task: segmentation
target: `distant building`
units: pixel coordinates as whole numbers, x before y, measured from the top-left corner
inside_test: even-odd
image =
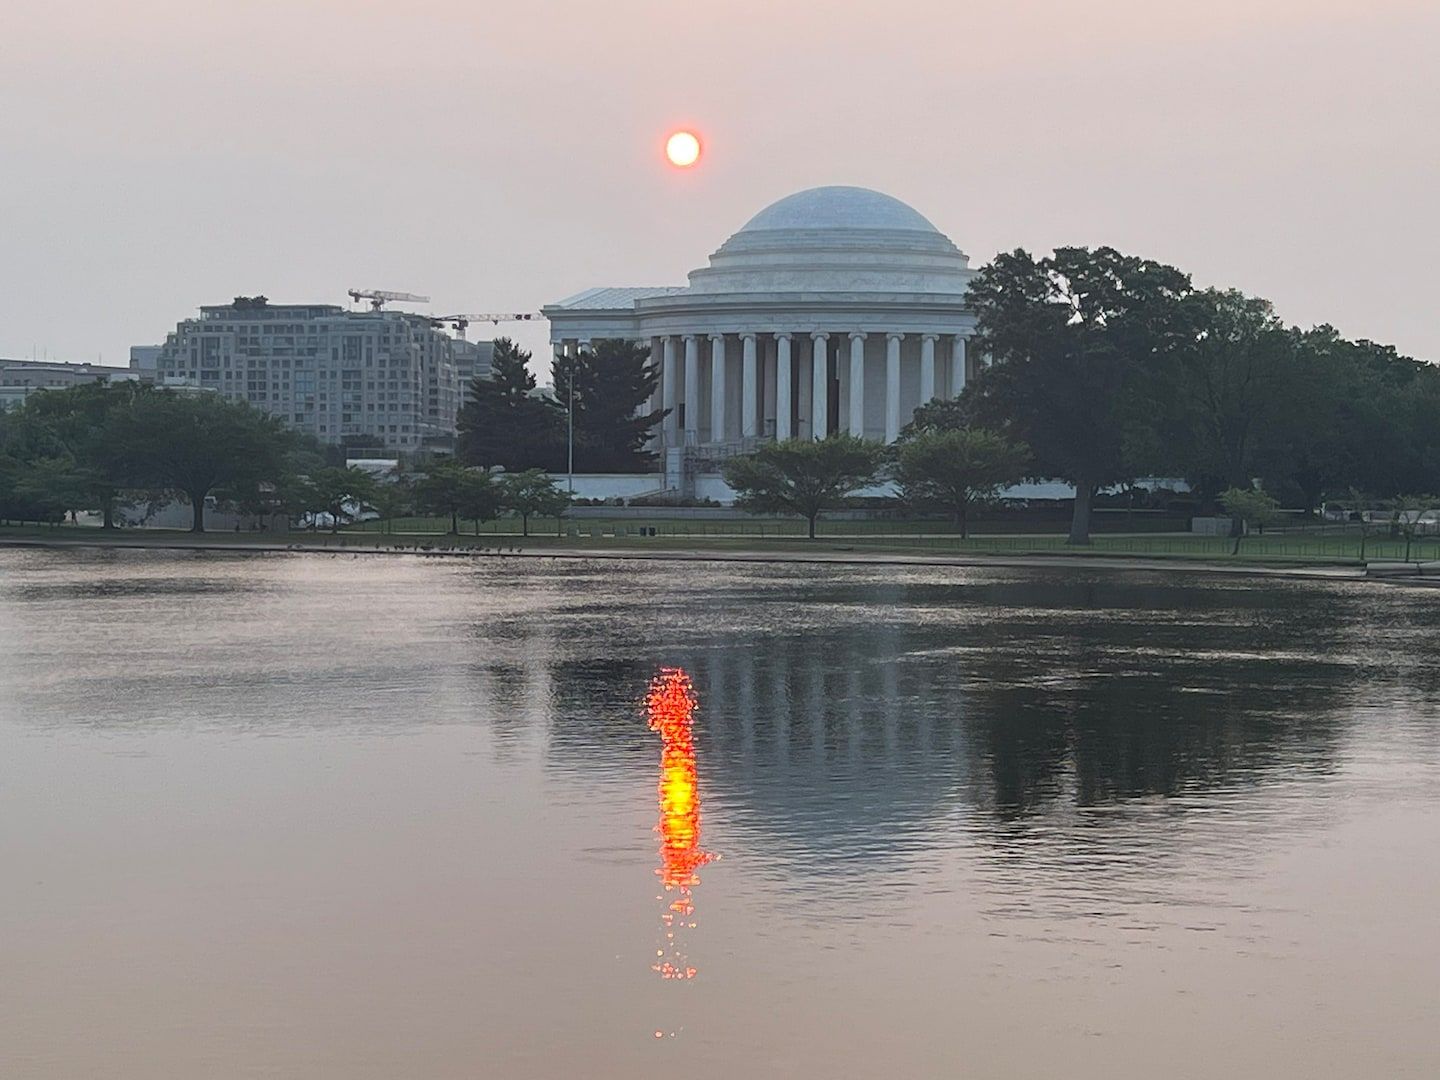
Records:
[[[7,359],[0,359],[0,409],[7,409],[19,405],[29,394],[46,389],[58,389],[104,379],[117,380],[128,380],[136,377],[129,369],[84,363]]]
[[[324,443],[360,445],[392,453],[453,447],[460,388],[453,341],[425,316],[387,310],[352,312],[333,305],[271,304],[262,297],[240,298],[229,304],[200,307],[200,316],[180,322],[156,354],[154,380],[163,385],[192,385],[221,392],[228,400],[244,401]],[[132,366],[146,362],[145,345],[132,350]]]
[[[457,339],[452,342],[462,400],[464,399],[466,386],[473,377],[490,378],[494,351],[494,340],[471,342]]]
[[[130,369],[141,381],[155,382],[159,357],[163,347],[158,345],[140,345],[130,347]]]

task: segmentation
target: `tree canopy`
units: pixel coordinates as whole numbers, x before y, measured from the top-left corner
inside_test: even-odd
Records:
[[[538,515],[559,517],[570,504],[570,494],[559,487],[552,478],[541,469],[531,469],[519,473],[507,474],[501,480],[501,499],[504,506],[522,518],[522,535],[529,536],[529,521],[532,516]]]
[[[817,519],[824,510],[840,506],[845,499],[874,481],[884,456],[881,446],[848,434],[836,434],[822,440],[793,439],[766,444],[753,453],[727,460],[722,468],[725,480],[737,494],[737,506],[756,512],[798,514],[807,520],[809,538],[814,539]]]
[[[280,480],[287,470],[287,456],[296,443],[280,421],[242,403],[231,403],[211,393],[185,394],[161,391],[141,394],[114,419],[113,446],[121,466],[136,485],[182,494],[192,507],[192,531],[204,532],[205,499],[220,487],[241,488]]]
[[[982,423],[1030,445],[1037,473],[1074,484],[1076,495],[1069,542],[1088,544],[1091,501],[1100,488],[1145,474],[1159,458],[1157,421],[1168,369],[1189,334],[1188,297],[1192,290],[1187,276],[1175,268],[1107,249],[1063,248],[1040,260],[1021,250],[1001,254],[972,279],[967,294],[979,321],[974,347],[995,359],[974,383],[975,413]]]
[[[1179,349],[1169,409],[1172,421],[1166,425],[1169,463],[1183,473],[1202,497],[1227,489],[1247,487],[1274,461],[1280,449],[1276,437],[1276,424],[1281,423],[1297,373],[1297,340],[1275,315],[1269,302],[1237,291],[1209,289],[1193,294],[1189,304],[1194,336]]]
[[[69,387],[66,393],[40,393],[31,396],[20,416],[37,444],[45,446],[52,461],[62,463],[68,474],[62,484],[52,477],[48,487],[64,489],[70,508],[100,509],[104,529],[114,528],[116,508],[129,479],[126,460],[116,452],[117,424],[139,396],[153,393],[150,387],[133,381],[101,381]]]
[[[968,516],[972,505],[994,501],[1001,490],[1022,478],[1028,461],[1028,448],[997,432],[979,428],[941,429],[923,428],[900,442],[894,451],[894,475],[903,499],[909,504],[925,509],[941,510],[951,515],[960,528],[962,537],[968,536]]]
[[[323,513],[329,517],[331,532],[338,530],[339,526],[357,520],[375,497],[378,485],[374,477],[363,469],[351,466],[319,468],[311,473],[304,484],[302,497],[305,503],[305,509],[316,515]]]
[[[459,519],[479,521],[494,517],[499,505],[498,493],[489,473],[482,469],[469,467],[452,458],[436,458],[424,466],[413,489],[415,502],[421,511],[450,518],[450,533],[459,533]]]

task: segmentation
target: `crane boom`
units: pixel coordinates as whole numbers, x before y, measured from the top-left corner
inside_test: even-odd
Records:
[[[520,321],[535,321],[543,318],[540,314],[532,312],[525,313],[472,313],[436,316],[432,317],[432,323],[436,325],[447,324],[454,328],[463,341],[468,325],[472,322],[488,322],[497,325],[501,322]]]
[[[357,302],[363,299],[370,300],[372,310],[380,311],[386,302],[429,303],[430,297],[410,293],[379,290],[351,289],[347,293],[353,301]]]

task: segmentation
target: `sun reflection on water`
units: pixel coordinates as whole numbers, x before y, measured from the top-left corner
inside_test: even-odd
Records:
[[[651,968],[664,979],[689,980],[697,974],[682,945],[683,931],[696,927],[693,888],[699,884],[698,868],[713,858],[700,847],[700,806],[692,719],[698,703],[689,676],[681,669],[665,668],[652,680],[646,700],[649,727],[660,735],[662,744],[658,789],[661,866],[655,871],[664,889],[658,899],[667,905],[661,916],[665,940]]]

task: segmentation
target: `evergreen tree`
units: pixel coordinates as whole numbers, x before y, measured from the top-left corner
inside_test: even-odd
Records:
[[[467,386],[467,397],[458,414],[459,457],[467,464],[518,470],[533,468],[560,469],[563,465],[563,415],[552,400],[535,395],[536,380],[527,367],[531,354],[503,336],[495,341],[490,376],[476,376]]]
[[[644,345],[620,339],[598,341],[593,349],[574,357],[556,356],[552,369],[557,405],[561,413],[563,445],[566,410],[573,408],[575,469],[582,472],[641,472],[653,467],[654,455],[643,448],[666,413],[649,408],[660,374],[650,363],[650,352]]]

